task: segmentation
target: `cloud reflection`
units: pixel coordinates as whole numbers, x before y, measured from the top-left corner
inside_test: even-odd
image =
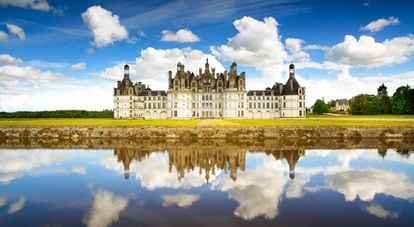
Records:
[[[94,196],[94,201],[92,206],[88,212],[88,214],[84,217],[83,222],[86,226],[91,227],[105,227],[110,225],[116,222],[119,218],[120,213],[124,210],[128,203],[128,198],[121,196],[117,196],[110,192],[103,190],[98,190]]]
[[[199,200],[200,196],[195,194],[176,194],[174,195],[162,195],[161,197],[163,201],[163,204],[161,204],[165,207],[169,207],[175,205],[185,208],[189,207],[195,202]]]
[[[395,219],[399,217],[399,213],[397,212],[389,211],[383,208],[381,205],[377,204],[372,204],[365,208],[365,209],[368,213],[372,214],[372,215],[382,219],[388,218]]]
[[[17,212],[24,208],[25,202],[25,197],[21,196],[23,197],[18,198],[20,199],[14,203],[11,204],[8,210],[8,214],[16,213]]]

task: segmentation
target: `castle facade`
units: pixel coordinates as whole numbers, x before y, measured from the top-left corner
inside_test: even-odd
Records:
[[[168,91],[153,90],[140,82],[132,83],[129,76],[129,65],[124,65],[124,76],[122,80],[117,82],[117,86],[114,90],[114,118],[119,119],[137,118],[148,119],[179,119],[202,118],[224,118],[257,119],[269,119],[295,117],[306,117],[305,96],[305,88],[300,86],[295,77],[295,69],[293,63],[289,67],[289,78],[285,84],[277,83],[263,90],[246,90],[246,76],[245,72],[238,73],[235,61],[230,67],[230,71],[216,73],[214,68],[210,67],[207,59],[204,70],[200,69],[197,75],[189,71],[185,71],[183,64],[178,63],[176,73],[173,77],[172,71],[168,71]]]

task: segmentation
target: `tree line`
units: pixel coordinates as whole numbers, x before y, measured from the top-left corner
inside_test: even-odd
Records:
[[[112,118],[113,116],[113,111],[111,110],[96,111],[76,110],[55,110],[53,111],[28,111],[6,112],[0,112],[0,118]]]
[[[377,95],[365,94],[360,94],[354,97],[349,101],[350,113],[356,115],[364,115],[387,114],[414,114],[414,88],[410,88],[407,84],[407,86],[402,86],[397,89],[391,97],[388,96],[388,94]],[[315,103],[313,109],[313,113],[320,114],[327,113],[330,111],[330,107],[335,107],[335,101],[331,101],[327,104],[322,100],[318,99]]]

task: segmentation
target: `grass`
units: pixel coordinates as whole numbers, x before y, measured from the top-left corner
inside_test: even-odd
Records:
[[[135,120],[117,120],[110,118],[54,118],[22,119],[7,118],[3,119],[0,119],[0,127],[5,126],[194,126],[198,124],[201,120],[143,120],[139,119]]]
[[[307,118],[283,119],[262,120],[244,119],[216,119],[204,121],[198,119],[182,120],[144,120],[140,119],[134,120],[117,120],[110,118],[29,118],[25,119],[15,118],[0,118],[0,127],[11,126],[69,126],[168,126],[216,126],[296,126],[414,126],[414,115],[376,115],[372,116],[362,115],[364,116],[356,115],[312,115]]]

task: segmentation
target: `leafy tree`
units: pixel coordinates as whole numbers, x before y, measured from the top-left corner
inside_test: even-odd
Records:
[[[409,108],[410,104],[408,103],[407,103],[409,96],[409,87],[407,86],[402,86],[398,88],[397,89],[391,99],[391,105],[392,113],[397,114],[403,114],[409,112]]]
[[[368,101],[365,94],[361,94],[356,96],[350,101],[350,112],[353,114],[357,114],[362,115],[360,114],[365,114],[366,110],[366,106],[368,105]]]
[[[318,99],[318,101],[317,99],[314,105],[313,112],[313,113],[320,114],[327,113],[329,112],[329,108],[327,104],[322,100]]]
[[[332,100],[327,103],[327,104],[329,108],[336,107],[336,100]]]
[[[113,111],[109,110],[97,111],[73,110],[57,110],[55,111],[32,111],[34,112],[29,111],[7,112],[0,112],[0,118],[112,118],[113,116]]]
[[[389,96],[385,95],[383,96],[381,96],[381,113],[383,114],[387,114],[391,113],[391,100]]]

